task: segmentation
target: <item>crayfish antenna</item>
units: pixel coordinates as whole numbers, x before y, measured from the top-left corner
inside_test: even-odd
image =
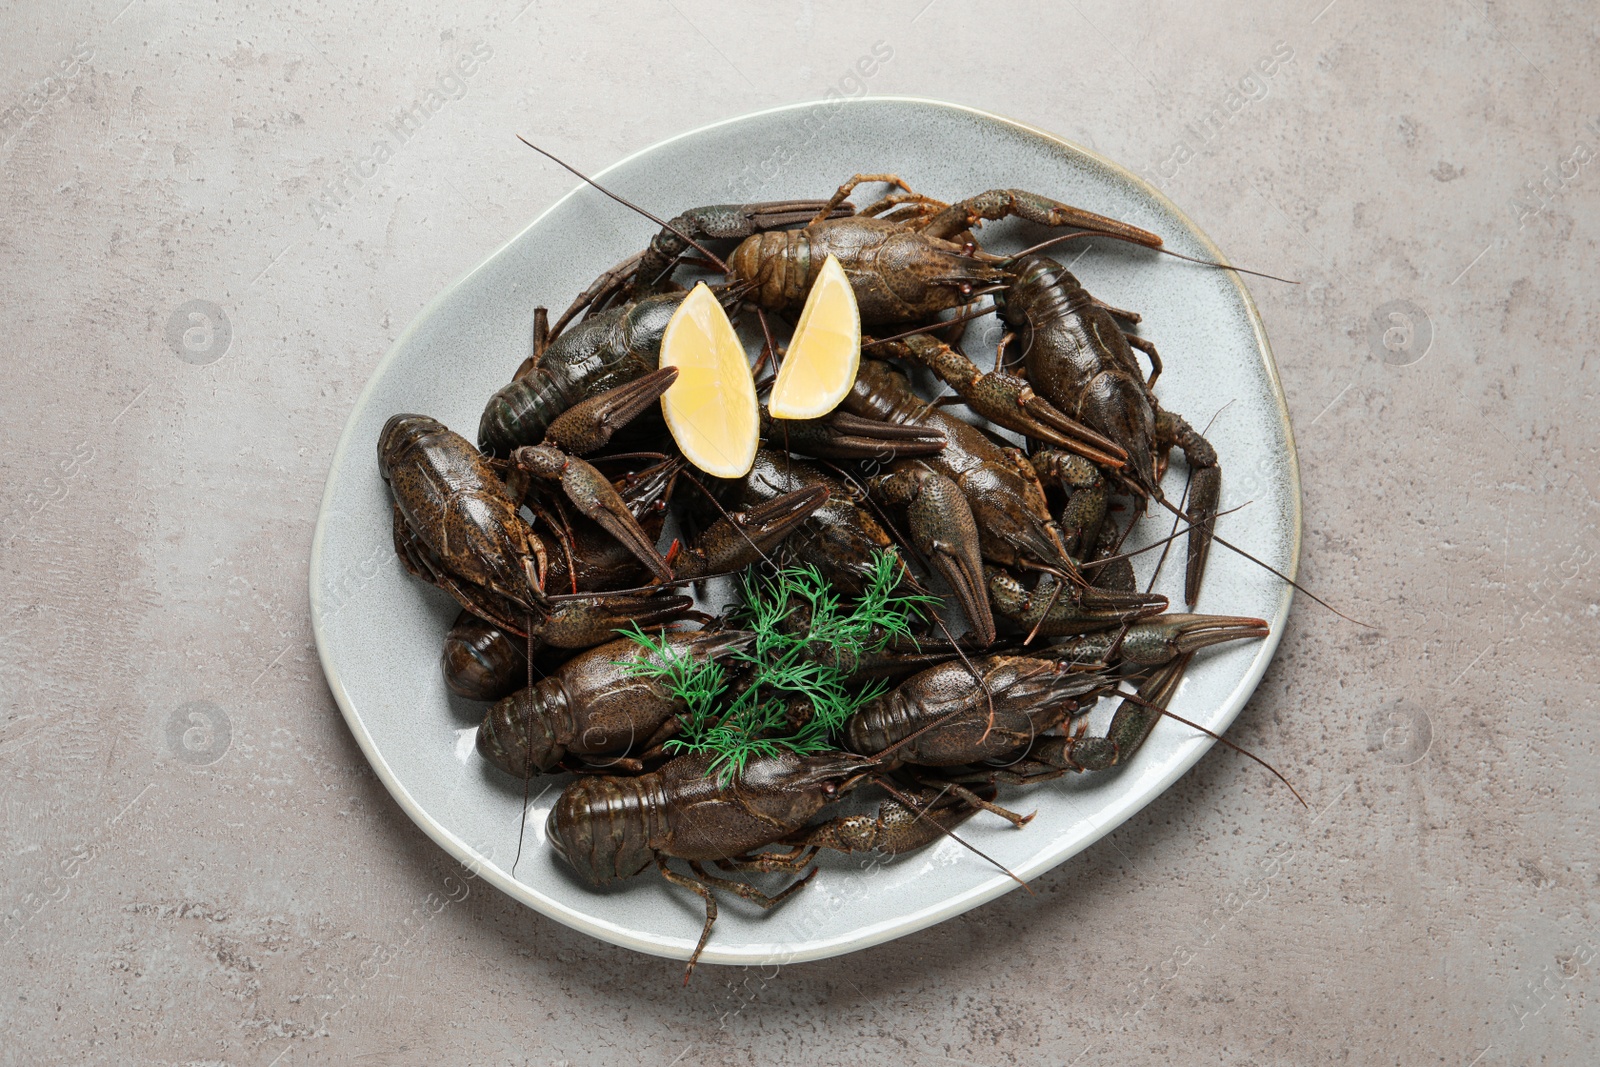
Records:
[[[994,305],[990,304],[976,310],[946,319],[939,320],[886,337],[868,340],[864,339],[862,345],[864,349],[915,336],[932,333],[947,327],[972,321],[996,312]],[[1002,286],[975,292],[974,296],[988,295],[1001,290]]]
[[[518,134],[517,139],[535,151],[561,166],[609,198],[633,210],[682,239],[689,245],[698,251],[725,273],[729,272],[727,265],[718,257],[692,238],[650,212],[604,187],[553,154],[539,147]]]
[[[1151,246],[1133,239],[1112,233],[1096,231],[1078,231],[1048,239],[1008,257],[1006,262],[1013,262],[1061,243],[1081,237],[1105,237],[1136,245],[1169,256],[1211,268],[1228,270],[1294,285],[1301,284],[1296,280],[1284,278],[1258,271],[1190,256],[1164,248]]]
[[[1156,704],[1146,700],[1135,694],[1122,692],[1117,694],[1121,698],[1158,712],[1203,733],[1262,766],[1280,780],[1303,806],[1309,808],[1308,804],[1284,775],[1265,760],[1221,735],[1201,725]]]
[[[1081,574],[1086,576],[1108,564],[1134,558],[1163,546],[1167,546],[1187,533],[1191,526],[1181,524],[1184,518],[1180,515],[1175,522],[1174,529],[1170,534],[1137,549],[1096,558],[1081,564],[1079,568]],[[1254,501],[1247,501],[1232,508],[1218,512],[1216,517],[1220,518],[1238,512]],[[1158,561],[1157,570],[1161,566]]]
[[[518,845],[510,872],[513,878],[523,850],[527,821],[527,811],[530,801],[531,781],[533,773],[533,760],[524,753],[524,793],[521,806]],[[527,629],[525,655],[527,668],[526,677],[528,688],[532,688],[535,683],[534,655],[535,651],[533,634],[536,621],[530,613]],[[532,738],[531,728],[534,703],[528,700],[526,707],[523,738]]]
[[[1360,627],[1377,630],[1379,626],[1351,617],[1268,563],[1213,532],[1212,540],[1242,557],[1256,564],[1339,617]],[[1191,515],[1172,503],[1158,491],[1149,495],[1163,507],[1191,526],[1196,525],[1196,521]]]

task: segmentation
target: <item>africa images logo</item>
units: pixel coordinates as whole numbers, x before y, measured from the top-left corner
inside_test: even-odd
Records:
[[[94,55],[94,49],[89,44],[78,44],[56,64],[55,70],[33,86],[20,100],[0,113],[0,144],[6,144],[35,117],[42,113],[49,102],[62,98],[70,92]]]
[[[381,166],[391,160],[398,149],[410,141],[430,118],[442,110],[449,101],[462,99],[468,92],[468,82],[494,54],[488,43],[479,42],[460,55],[411,106],[397,109],[393,120],[381,127],[385,136],[374,140],[370,150],[354,162],[343,164],[336,175],[323,186],[318,197],[307,202],[310,212],[320,225],[345,206],[353,195],[352,188],[358,189],[377,175]]]

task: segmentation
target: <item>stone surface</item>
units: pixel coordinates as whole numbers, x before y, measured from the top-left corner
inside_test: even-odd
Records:
[[[1600,442],[1593,357],[1599,132],[1593,14],[1549,3],[1392,9],[1366,0],[1197,8],[1099,3],[975,8],[941,0],[870,8],[820,3],[738,14],[700,0],[654,5],[460,4],[245,12],[112,0],[11,9],[0,19],[0,296],[6,339],[0,541],[6,586],[0,717],[0,1063],[279,1064],[912,1063],[1588,1063],[1600,1034],[1594,736]],[[1303,811],[1256,766],[1222,749],[1117,832],[1035,885],[933,929],[845,958],[769,971],[707,968],[682,990],[679,963],[640,956],[570,932],[472,881],[410,824],[367,768],[324,687],[307,620],[306,557],[329,455],[353,400],[382,353],[428,300],[571,186],[510,137],[526,131],[589,169],[716,118],[832,92],[941,97],[1025,120],[1140,169],[1242,263],[1299,279],[1299,286],[1252,282],[1280,362],[1304,463],[1307,585],[1374,629],[1355,627],[1300,597],[1277,660],[1231,736],[1274,761],[1312,801]],[[865,78],[855,67],[876,48],[893,54]]]

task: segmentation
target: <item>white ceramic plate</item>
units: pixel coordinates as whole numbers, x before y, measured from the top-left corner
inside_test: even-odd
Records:
[[[440,845],[509,895],[573,928],[642,952],[687,959],[701,930],[700,900],[648,874],[603,893],[580,884],[549,850],[542,828],[563,779],[536,781],[523,857],[512,875],[523,789],[478,759],[472,741],[483,706],[453,697],[442,683],[437,657],[457,605],[404,573],[391,548],[389,495],[376,467],[376,440],[386,418],[399,411],[428,413],[473,439],[482,406],[528,353],[532,307],[563,308],[590,279],[649,240],[652,224],[580,185],[427,307],[384,358],[358,401],[335,452],[313,544],[309,582],[315,638],[330,688],[373,768],[409,816]],[[609,187],[664,217],[703,203],[826,196],[856,171],[896,171],[922,191],[950,201],[999,186],[1030,189],[1155,231],[1177,252],[1215,260],[1222,254],[1175,206],[1136,176],[1093,153],[1018,123],[947,104],[908,99],[870,98],[770,110],[697,130],[644,150],[596,175]],[[1293,576],[1301,543],[1298,470],[1286,407],[1260,318],[1239,278],[1102,239],[1073,268],[1088,289],[1111,305],[1138,310],[1166,362],[1157,395],[1208,433],[1221,458],[1224,508],[1251,501],[1244,510],[1220,519],[1219,533]],[[825,958],[882,942],[955,916],[1017,886],[951,840],[887,863],[835,856],[806,890],[770,914],[726,895],[704,962],[752,964]],[[987,815],[968,821],[961,834],[1024,878],[1033,878],[1084,849],[1158,795],[1208,751],[1210,740],[1168,719],[1121,772],[1059,781],[1010,795],[1039,816],[1020,832]],[[1273,637],[1201,652],[1171,706],[1219,733],[1233,720],[1266,669],[1288,611],[1291,589],[1219,545],[1211,554],[1199,611],[1268,618]],[[983,228],[990,250],[1016,250],[1043,237],[1043,231],[1004,222]],[[993,360],[992,317],[968,329],[967,350],[986,367]],[[1181,552],[1174,552],[1156,588],[1181,604]],[[1153,513],[1129,543],[1145,543],[1169,531],[1170,521]],[[1057,257],[1072,261],[1083,249],[1069,245]],[[552,165],[529,152],[529,170]],[[1139,559],[1144,579],[1155,553]]]

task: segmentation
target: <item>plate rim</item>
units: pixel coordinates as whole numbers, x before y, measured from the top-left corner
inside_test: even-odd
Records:
[[[628,930],[575,909],[502,872],[492,860],[437,821],[414,798],[380,752],[345,689],[323,623],[321,582],[324,535],[334,508],[336,484],[357,424],[379,383],[414,333],[461,288],[586,186],[580,181],[463,275],[444,288],[417,313],[371,371],[346,420],[331,457],[311,543],[308,576],[311,625],[318,656],[330,693],[373,771],[403,811],[425,834],[477,877],[481,877],[513,899],[569,927],[612,944],[663,958],[688,959],[690,949],[641,938]],[[910,104],[958,112],[1019,130],[1088,158],[1120,176],[1182,221],[1218,263],[1228,262],[1220,248],[1183,210],[1141,175],[1094,150],[1025,122],[966,105],[917,96],[868,95],[850,98],[809,100],[757,110],[708,123],[650,144],[591,174],[596,179],[672,144],[730,124],[817,107]],[[714,938],[700,957],[700,963],[742,965],[806,962],[846,954],[930,927],[988,902],[1018,887],[1018,883],[997,872],[994,877],[932,906],[830,939],[719,949]],[[1238,272],[1225,272],[1242,300],[1285,435],[1291,527],[1289,577],[1297,578],[1303,539],[1300,463],[1286,398],[1261,314]],[[1200,735],[1191,740],[1156,787],[1096,815],[1090,833],[1061,855],[1042,855],[1015,870],[1024,882],[1081,853],[1166,791],[1195,765],[1216,742]],[[1251,664],[1222,705],[1223,730],[1232,724],[1259,684],[1282,639],[1296,588],[1283,583],[1269,633]]]

